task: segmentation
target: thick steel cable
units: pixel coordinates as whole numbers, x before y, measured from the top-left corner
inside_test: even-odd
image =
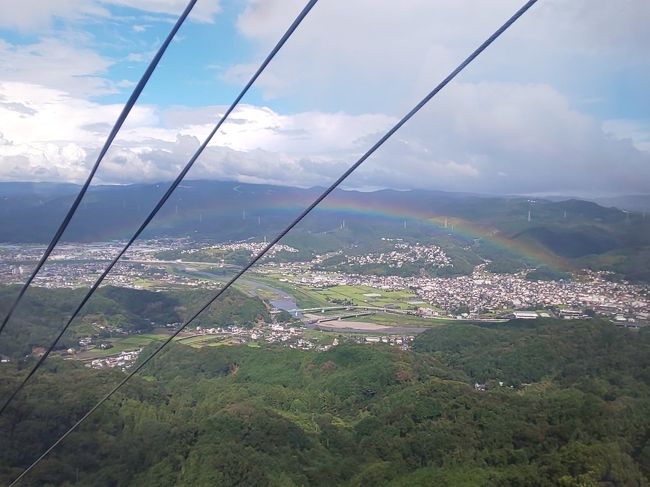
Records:
[[[469,56],[382,137],[358,160],[324,191],[297,217],[272,240],[232,278],[204,305],[188,320],[156,349],[153,353],[141,362],[108,393],[101,399],[36,460],[15,480],[8,487],[12,487],[16,484],[66,438],[80,426],[96,410],[143,368],[176,337],[246,272],[252,267],[274,246],[299,223],[319,204],[346,179],[367,159],[450,82],[531,7],[538,1],[530,0],[522,7]]]
[[[0,409],[0,415],[4,412],[17,395],[46,360],[79,313],[117,263],[153,219],[169,198],[226,120],[267,66],[291,36],[318,0],[310,0],[293,22],[239,94],[189,161],[135,233],[94,283],[52,343],[16,389],[11,394]]]
[[[41,258],[18,293],[0,327],[0,335],[5,328],[30,285],[46,262],[64,233],[83,199],[103,159],[130,112],[135,104],[166,50],[198,0],[190,0],[188,4],[154,57],[131,94],[109,134],[85,182]]]

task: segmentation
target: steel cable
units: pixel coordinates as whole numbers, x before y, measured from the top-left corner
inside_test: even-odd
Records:
[[[385,134],[359,159],[351,166],[333,183],[324,191],[299,215],[259,252],[204,305],[196,312],[177,330],[169,337],[150,355],[134,368],[109,392],[104,396],[84,415],[22,473],[9,487],[14,486],[55,448],[84,422],[96,410],[143,368],[176,337],[246,272],[253,266],[275,245],[302,220],[396,132],[477,57],[531,7],[538,1],[530,0],[522,7],[430,92],[410,111]]]

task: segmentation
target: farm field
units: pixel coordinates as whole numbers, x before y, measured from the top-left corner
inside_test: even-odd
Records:
[[[392,306],[404,310],[413,308],[417,306],[426,306],[415,293],[408,291],[394,291],[382,290],[366,286],[350,286],[344,285],[322,288],[316,288],[291,284],[278,280],[283,277],[276,274],[272,277],[266,276],[255,276],[255,280],[284,291],[293,297],[300,308],[310,308],[324,306],[332,306],[346,302],[359,306],[375,306],[379,307]]]
[[[96,358],[100,358],[118,354],[125,351],[129,351],[144,347],[155,341],[162,341],[166,339],[168,335],[161,333],[148,333],[150,334],[133,335],[125,337],[112,337],[104,341],[113,345],[113,348],[105,349],[96,348],[77,354],[76,358],[82,360],[88,360]]]
[[[365,305],[381,307],[386,306],[395,306],[401,309],[406,309],[414,307],[407,302],[417,300],[417,296],[413,293],[408,291],[386,291],[364,286],[336,286],[322,289],[315,289],[314,292],[323,297],[329,302],[334,302],[343,300],[352,302],[355,305]]]

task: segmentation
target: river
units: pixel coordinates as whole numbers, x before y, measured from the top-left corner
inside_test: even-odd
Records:
[[[278,309],[290,312],[293,317],[303,319],[303,313],[292,311],[299,308],[294,298],[285,291],[271,286],[267,284],[256,281],[249,278],[240,278],[239,282],[249,287],[252,293],[261,298],[258,291],[263,290],[278,296],[278,298],[269,300],[270,304]],[[198,270],[185,268],[185,272],[218,280],[225,280],[225,276],[212,273],[206,270]]]

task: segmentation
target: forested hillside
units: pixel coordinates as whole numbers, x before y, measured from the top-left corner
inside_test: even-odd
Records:
[[[618,329],[608,322],[535,321],[486,326],[452,324],[423,333],[409,352],[386,346],[340,345],[322,353],[272,348],[208,347],[197,350],[175,343],[78,431],[71,436],[30,476],[26,485],[289,486],[309,485],[470,486],[563,486],[650,485],[650,332]],[[47,370],[0,420],[0,483],[8,482],[122,376],[119,372],[89,370],[77,365],[53,361]],[[1,374],[0,395],[6,394],[19,375],[6,365]]]
[[[117,333],[136,333],[149,331],[154,328],[183,321],[202,306],[213,294],[212,290],[184,289],[160,292],[108,286],[99,289],[83,309],[69,330],[58,344],[57,349],[64,349],[76,345],[79,337],[92,335],[113,336]],[[31,288],[0,339],[0,355],[18,358],[30,353],[33,347],[49,345],[58,331],[63,327],[88,289],[69,289]],[[269,319],[268,311],[261,300],[246,295],[235,289],[229,289],[219,300],[217,305],[211,307],[196,320],[196,324],[225,325],[230,324],[251,325],[259,318]],[[18,291],[18,286],[0,286],[0,315],[5,316]]]

